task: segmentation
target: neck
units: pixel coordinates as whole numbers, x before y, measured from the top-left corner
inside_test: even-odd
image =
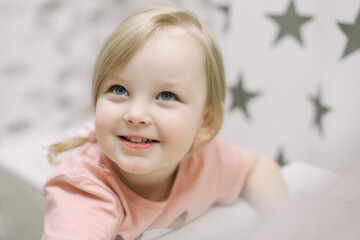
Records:
[[[149,173],[136,175],[122,171],[114,162],[110,160],[111,165],[122,182],[131,190],[138,195],[146,199],[153,201],[161,201],[165,200],[170,192],[172,186],[178,169],[178,165],[172,166]]]

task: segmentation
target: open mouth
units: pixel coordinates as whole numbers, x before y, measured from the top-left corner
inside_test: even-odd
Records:
[[[142,138],[130,137],[124,136],[120,136],[120,138],[124,140],[132,143],[136,143],[140,144],[143,143],[141,144],[154,143],[158,142],[160,141],[150,139]]]

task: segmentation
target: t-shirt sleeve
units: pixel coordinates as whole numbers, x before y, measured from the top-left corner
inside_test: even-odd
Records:
[[[116,207],[120,203],[111,191],[85,178],[78,176],[58,176],[48,181],[44,188],[45,200],[45,207],[44,230],[43,240],[70,239],[78,240],[87,239],[87,240],[113,239],[116,232],[117,226],[123,217]]]
[[[216,148],[218,152],[218,160],[221,167],[219,167],[220,171],[220,186],[218,202],[220,204],[230,204],[234,202],[238,198],[239,198],[244,186],[246,180],[247,164],[247,160],[244,151],[239,147],[235,145],[229,143],[222,139],[217,139]]]

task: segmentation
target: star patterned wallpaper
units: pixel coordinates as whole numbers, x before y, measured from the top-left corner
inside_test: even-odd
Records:
[[[207,24],[214,34],[223,53],[228,84],[226,106],[226,115],[220,135],[237,144],[264,152],[282,165],[295,161],[304,161],[335,171],[343,171],[354,161],[360,160],[360,0],[337,1],[317,0],[260,0],[252,1],[230,0],[179,0],[174,2],[193,11]],[[0,2],[0,48],[1,52],[0,65],[0,108],[1,112],[0,127],[0,149],[5,141],[20,139],[24,136],[51,135],[57,140],[80,126],[84,120],[91,118],[90,101],[90,82],[93,63],[103,41],[128,13],[155,1],[121,0],[86,1],[54,0],[32,0],[26,1],[14,0]]]
[[[218,3],[217,7],[223,18],[223,28],[218,33],[226,64],[229,89],[228,94],[228,109],[222,135],[244,146],[262,150],[277,161],[281,166],[293,161],[304,161],[340,172],[359,159],[360,135],[359,121],[360,113],[358,90],[360,77],[360,1],[349,1],[345,4],[322,1],[305,1],[287,0],[285,1],[230,1]]]

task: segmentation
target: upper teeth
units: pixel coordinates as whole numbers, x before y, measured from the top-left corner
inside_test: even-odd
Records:
[[[146,139],[142,138],[128,137],[124,137],[126,140],[137,143],[146,143],[153,142],[153,140]]]

